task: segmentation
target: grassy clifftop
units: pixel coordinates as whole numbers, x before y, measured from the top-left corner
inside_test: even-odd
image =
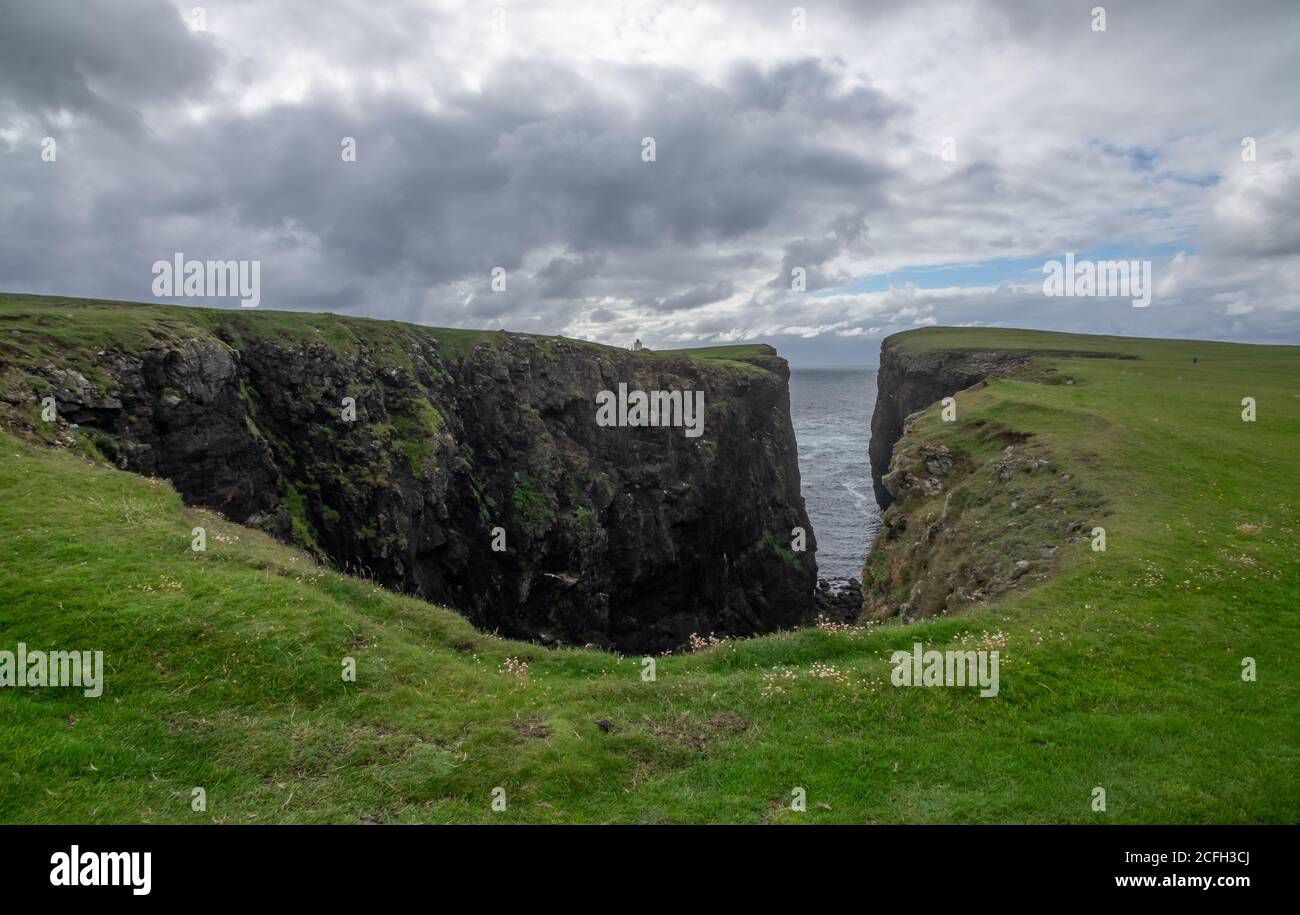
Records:
[[[1191,822],[1294,822],[1300,815],[1300,675],[1296,541],[1300,495],[1300,350],[1106,338],[1104,348],[1137,356],[1131,360],[1034,355],[1035,376],[999,378],[957,397],[959,422],[943,425],[935,409],[922,414],[911,435],[970,448],[972,463],[984,458],[975,419],[1039,440],[1107,508],[1108,551],[1063,547],[1043,584],[965,610],[912,623],[813,628],[656,659],[656,680],[643,680],[641,659],[583,650],[550,651],[477,633],[454,613],[313,565],[307,555],[182,503],[169,486],[0,435],[0,647],[102,649],[108,669],[102,698],[62,688],[0,688],[0,821],[7,822]],[[990,700],[964,689],[898,689],[889,684],[889,653],[912,646],[999,648],[1002,658],[1000,694]],[[929,330],[893,339],[902,347],[1007,347],[980,332]],[[1079,338],[1014,332],[1015,346],[1043,353],[1079,352]],[[191,528],[208,527],[207,553],[189,551]],[[1241,659],[1257,660],[1258,682],[1241,681]],[[807,790],[807,813],[790,810],[792,788]],[[1257,399],[1257,421],[1241,422],[1243,396]],[[356,683],[341,680],[342,658],[357,659]],[[1090,807],[1095,786],[1107,789],[1107,811]],[[193,788],[206,789],[207,811],[191,810]],[[506,789],[507,810],[491,811],[493,788]]]
[[[1156,556],[1174,542],[1209,547],[1183,557],[1219,563],[1248,536],[1236,528],[1269,516],[1289,530],[1297,517],[1297,460],[1293,444],[1300,440],[1300,391],[1296,348],[1062,334],[1018,330],[931,328],[893,336],[885,343],[878,412],[907,413],[954,394],[947,422],[938,404],[923,412],[895,448],[883,486],[896,501],[864,571],[878,613],[926,616],[947,612],[1066,569],[1106,571],[1136,560],[1155,564],[1160,575],[1191,581],[1189,567],[1167,568]],[[1092,550],[1092,530],[1104,527],[1110,548],[1105,554]],[[1244,421],[1245,403],[1254,403],[1255,421]],[[900,410],[889,398],[905,400]]]
[[[277,311],[265,309],[225,309],[23,294],[0,293],[0,360],[19,365],[42,358],[48,351],[91,354],[114,346],[131,352],[157,342],[216,336],[237,341],[244,338],[292,343],[324,343],[339,352],[362,343],[383,363],[410,367],[404,353],[412,342],[434,340],[444,358],[460,359],[480,344],[499,345],[507,331],[428,327],[401,322],[321,313]],[[775,349],[761,343],[644,352],[645,358],[667,353],[702,360],[750,363],[758,357],[775,356]],[[523,334],[510,334],[543,342],[561,340],[598,351],[606,346],[565,338]]]

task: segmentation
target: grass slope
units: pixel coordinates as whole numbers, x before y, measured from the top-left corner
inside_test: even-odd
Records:
[[[313,565],[306,555],[182,503],[170,487],[0,435],[0,646],[104,650],[108,671],[101,699],[58,687],[0,689],[0,822],[1085,822],[1294,822],[1300,819],[1296,511],[1300,501],[1300,349],[995,331],[928,329],[900,337],[901,346],[1126,352],[1137,361],[1045,356],[1074,386],[1002,380],[958,397],[961,422],[984,416],[1051,439],[1061,454],[1089,456],[1067,467],[1108,499],[1108,552],[1068,551],[1059,574],[1045,584],[954,618],[835,631],[813,628],[657,660],[657,680],[642,681],[640,660],[581,650],[549,651],[476,633],[455,614]],[[1001,693],[993,700],[959,689],[899,689],[889,686],[889,653],[918,640],[937,647],[982,644],[1002,651]],[[190,552],[190,529],[208,528],[208,552]],[[1243,396],[1257,398],[1258,422],[1240,421]],[[1240,680],[1244,656],[1258,659],[1259,682]],[[807,790],[807,813],[788,809],[796,785]],[[1106,813],[1090,809],[1094,785],[1108,790]],[[339,677],[344,656],[359,662],[355,684]],[[207,790],[207,812],[190,809],[194,786]],[[493,813],[491,792],[504,786],[509,807]],[[917,430],[932,435],[939,422],[931,409]]]

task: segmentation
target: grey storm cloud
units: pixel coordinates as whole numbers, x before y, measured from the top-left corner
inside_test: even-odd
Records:
[[[233,255],[262,258],[273,301],[300,307],[362,304],[350,297],[361,281],[413,289],[485,278],[494,267],[519,271],[532,251],[557,244],[578,254],[550,259],[535,275],[534,292],[543,299],[559,299],[598,273],[609,256],[737,239],[765,228],[790,206],[791,195],[861,191],[882,182],[887,172],[872,163],[789,136],[817,109],[793,111],[785,128],[768,108],[788,77],[804,102],[835,94],[837,83],[810,61],[777,74],[745,73],[746,85],[763,87],[762,97],[735,96],[679,71],[635,74],[657,116],[616,108],[598,98],[571,72],[543,63],[511,67],[471,96],[450,96],[446,114],[432,114],[405,98],[386,96],[371,99],[359,113],[328,99],[180,125],[142,145],[98,142],[94,153],[101,170],[92,180],[88,231],[135,213],[141,218],[110,233],[128,245],[121,259],[152,263],[162,249],[236,247]],[[273,277],[296,268],[284,251],[306,244],[320,251],[326,273],[355,278],[323,297],[320,283],[290,281],[277,288]],[[36,179],[43,200],[82,193],[84,176],[26,161],[18,166]],[[648,164],[639,157],[643,132],[656,136],[660,158]],[[883,116],[875,103],[845,102],[871,125]],[[341,162],[340,137],[355,138],[357,163]],[[178,224],[148,243],[149,218]],[[559,96],[570,101],[561,111],[549,111],[542,100]],[[504,314],[500,302],[471,311],[483,317]]]
[[[590,255],[575,259],[555,257],[533,277],[540,280],[539,294],[544,298],[549,299],[563,298],[575,294],[583,282],[597,274],[605,259],[599,255]]]
[[[191,34],[173,6],[164,0],[118,0],[110,5],[82,0],[48,0],[44,2],[10,2],[0,7],[0,119],[17,109],[49,121],[64,112],[86,116],[116,130],[143,130],[143,107],[173,101],[204,89],[214,75],[218,54],[211,43]]]
[[[653,310],[663,312],[675,312],[691,310],[702,306],[729,299],[734,291],[734,284],[728,280],[721,280],[710,286],[698,286],[660,300],[642,303]]]
[[[236,0],[206,4],[208,31],[189,28],[190,2],[53,0],[0,5],[0,289],[150,299],[150,264],[173,255],[261,260],[264,307],[336,310],[438,324],[475,324],[618,339],[633,329],[652,343],[766,338],[871,350],[881,335],[922,321],[999,323],[1151,334],[1295,338],[1300,324],[1292,286],[1300,256],[1300,107],[1287,87],[1300,78],[1297,14],[1287,6],[1154,3],[1112,11],[1105,35],[1092,33],[1084,12],[1053,3],[821,4],[808,8],[806,32],[792,31],[788,3],[717,4],[658,33],[655,18],[677,11],[655,5],[608,9],[503,3],[506,29],[495,33],[489,13],[402,0],[382,16],[361,0],[267,5]],[[908,265],[965,264],[1116,245],[1185,247],[1186,257],[1163,266],[1168,307],[1141,316],[1099,308],[1077,314],[1020,288],[839,293],[866,273],[890,274]],[[1260,160],[1247,166],[1237,154],[1245,134],[1259,138]],[[936,150],[944,137],[956,137],[957,162],[942,162]],[[794,268],[805,270],[807,295],[789,290]],[[43,138],[57,140],[57,162],[41,159]],[[1192,65],[1215,70],[1189,91]],[[356,162],[340,157],[344,137],[355,141]],[[655,160],[643,160],[643,139],[654,138]],[[492,271],[505,271],[505,290],[491,288]]]
[[[767,285],[771,289],[791,289],[796,268],[803,270],[804,289],[811,292],[844,284],[853,278],[842,272],[830,273],[823,268],[828,261],[850,249],[856,249],[860,255],[869,256],[870,248],[864,243],[869,231],[863,216],[842,215],[834,221],[825,234],[817,238],[803,238],[792,240],[784,246],[780,270]]]

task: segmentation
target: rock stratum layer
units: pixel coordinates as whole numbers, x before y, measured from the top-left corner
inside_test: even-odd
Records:
[[[460,610],[482,629],[547,643],[592,644],[633,652],[676,649],[694,633],[749,635],[801,624],[814,612],[815,546],[802,499],[784,360],[762,346],[673,353],[636,353],[572,340],[494,332],[451,331],[325,315],[265,313],[12,297],[0,315],[0,423],[30,435],[95,451],[122,468],[169,479],[186,500],[302,544],[340,567]],[[605,428],[595,423],[595,394],[622,384],[633,390],[704,390],[706,409],[703,435],[687,438],[682,428]],[[808,531],[806,552],[789,550],[795,527]],[[39,411],[53,397],[56,422],[42,423]],[[355,422],[342,420],[346,397],[355,404]]]

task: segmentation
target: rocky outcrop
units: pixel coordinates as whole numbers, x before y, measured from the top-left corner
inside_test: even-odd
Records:
[[[863,595],[860,582],[852,578],[841,578],[827,579],[823,578],[818,580],[815,596],[816,613],[819,623],[825,622],[843,624],[854,623],[862,613]]]
[[[912,333],[906,341],[894,336],[884,342],[870,448],[874,487],[883,509],[882,527],[863,565],[863,611],[873,620],[894,616],[909,620],[945,614],[1045,579],[1056,570],[1059,551],[1081,541],[1089,527],[1106,513],[1098,494],[1087,486],[1076,471],[1090,460],[1084,453],[1060,454],[1048,436],[1035,436],[1034,419],[1052,411],[1041,404],[1016,419],[1023,404],[994,397],[983,406],[962,403],[952,423],[919,413],[942,399],[986,384],[991,377],[1014,374],[1018,381],[1071,385],[1074,379],[1060,375],[1050,361],[1053,355],[1108,357],[1114,354],[1094,352],[986,350],[929,348]]]
[[[902,436],[907,417],[943,399],[982,381],[992,375],[1010,374],[1028,362],[1027,354],[1011,352],[975,352],[960,350],[904,351],[895,336],[883,340],[877,382],[877,397],[872,416],[869,456],[876,499],[883,512],[896,499],[885,483],[894,446]]]
[[[342,568],[458,609],[484,629],[547,643],[593,644],[636,653],[677,648],[694,632],[745,636],[807,622],[813,614],[815,544],[803,504],[788,399],[788,367],[769,347],[728,359],[631,352],[558,338],[439,331],[355,321],[344,341],[273,331],[268,315],[226,317],[205,310],[207,323],[191,334],[161,327],[146,346],[111,345],[91,354],[48,345],[24,366],[5,368],[11,420],[52,394],[62,423],[122,468],[169,479],[187,501],[300,543]],[[689,438],[682,428],[601,427],[595,421],[595,394],[622,384],[633,390],[704,390],[706,409],[703,435]],[[789,549],[796,526],[808,532],[805,552]],[[12,383],[18,369],[31,385]]]

